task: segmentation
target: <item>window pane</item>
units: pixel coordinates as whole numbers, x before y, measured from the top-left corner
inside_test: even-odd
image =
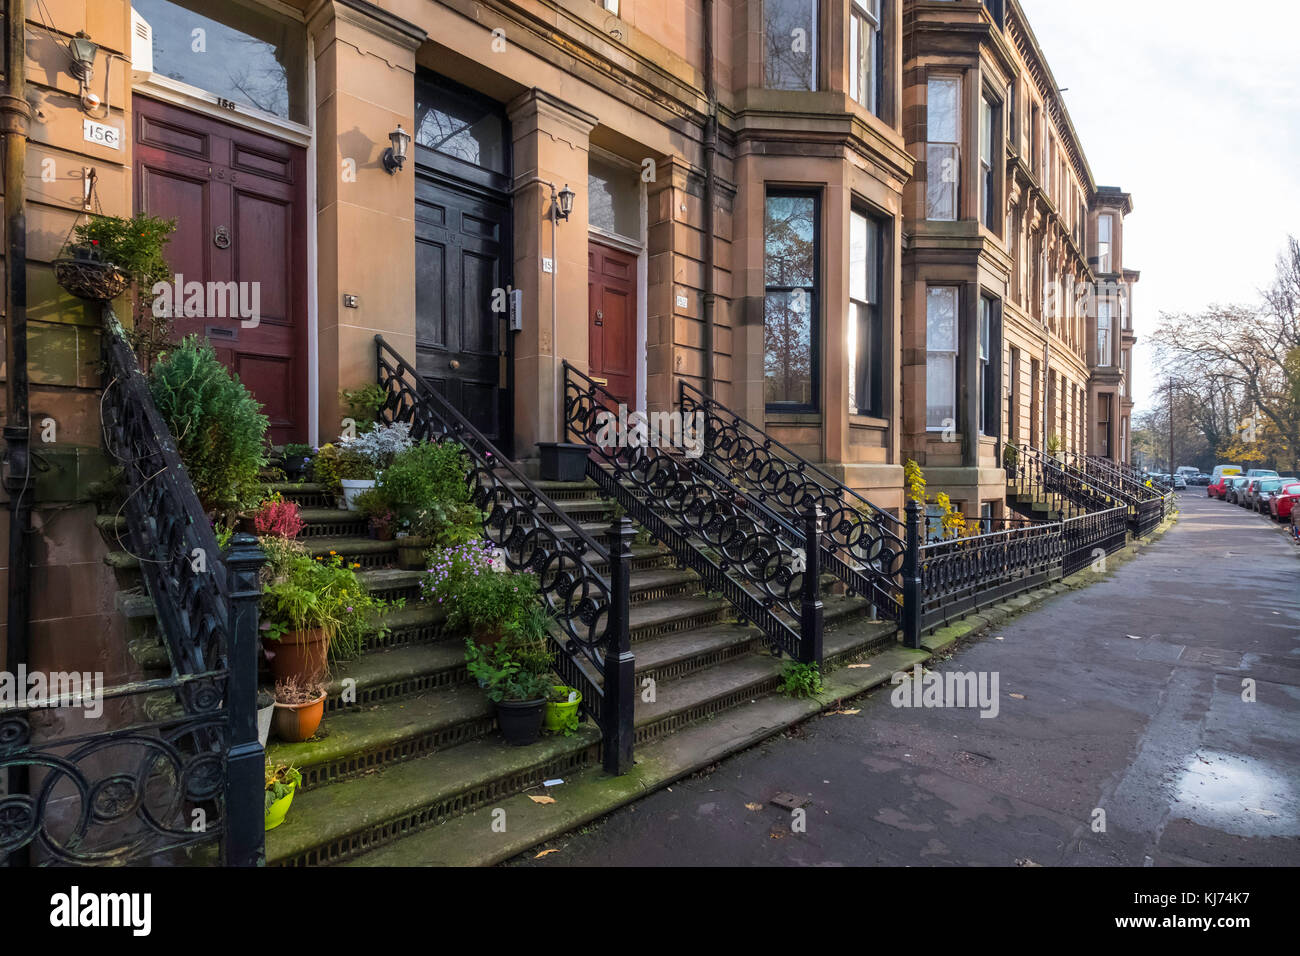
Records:
[[[927,125],[929,142],[959,143],[960,139],[960,80],[956,78],[942,77],[928,79],[927,98]]]
[[[932,353],[927,356],[927,428],[943,429],[949,421],[955,421],[955,395],[956,391],[955,356],[951,353]]]
[[[414,140],[418,144],[479,167],[500,173],[506,173],[506,121],[495,104],[437,82],[431,78],[422,76],[416,79],[415,127]]]
[[[768,286],[790,287],[794,286],[811,287],[815,280],[815,199],[810,196],[769,196],[766,201],[765,248],[765,281]]]
[[[810,406],[814,404],[812,390],[812,352],[811,329],[812,302],[802,289],[791,292],[768,292],[765,302],[765,400],[768,404],[787,403]]]
[[[588,219],[590,225],[614,234],[636,240],[640,238],[639,188],[639,171],[625,168],[593,156],[588,157],[589,174]]]
[[[932,351],[957,351],[957,289],[952,287],[938,287],[927,290],[927,350]]]
[[[766,88],[793,90],[815,90],[816,24],[817,0],[763,0],[765,54],[764,61],[765,83]]]
[[[278,15],[226,0],[185,0],[184,4],[167,0],[134,0],[132,7],[152,26],[154,71],[160,75],[188,84],[237,103],[304,124],[308,122],[306,103],[306,40],[304,27]]]
[[[850,223],[850,283],[849,290],[850,298],[865,302],[868,298],[868,219],[858,212],[852,212]]]
[[[929,143],[927,147],[927,220],[954,221],[957,217],[958,185],[960,174],[958,147],[952,145]]]

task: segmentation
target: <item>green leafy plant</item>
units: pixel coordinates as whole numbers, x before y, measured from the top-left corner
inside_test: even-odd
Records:
[[[300,771],[291,765],[272,764],[268,759],[265,770],[265,807],[264,812],[269,811],[273,803],[288,795],[293,789],[302,788],[302,779]]]
[[[377,422],[378,414],[386,399],[387,395],[383,387],[375,383],[370,383],[357,388],[341,390],[340,395],[347,409],[349,417],[353,418],[359,425],[369,425]]]
[[[1008,469],[1014,469],[1018,463],[1019,451],[1015,444],[1008,442],[1003,448],[1002,458],[1004,467]]]
[[[150,372],[150,387],[153,398],[176,442],[176,446],[200,500],[210,510],[226,506],[246,507],[256,503],[261,491],[259,472],[266,463],[264,444],[268,421],[250,392],[220,362],[211,346],[193,335],[161,356]]]
[[[321,628],[328,634],[332,658],[339,659],[354,657],[362,651],[366,635],[383,635],[387,630],[377,618],[390,609],[389,603],[373,597],[361,584],[354,573],[360,564],[346,565],[336,553],[313,557],[293,550],[283,549],[271,556],[272,572],[263,589],[261,629],[264,639],[281,641],[287,634]],[[273,538],[262,538],[264,546]]]
[[[479,541],[432,551],[429,555],[429,569],[420,583],[422,599],[446,609],[448,625],[476,634],[492,634],[516,631],[523,625],[525,614],[537,603],[538,585],[536,576],[527,572],[510,572],[489,542]]]
[[[308,457],[313,454],[313,450],[311,446],[303,443],[290,443],[285,445],[283,453],[285,457]]]
[[[545,644],[523,638],[516,634],[490,647],[482,647],[468,637],[466,641],[466,665],[470,676],[481,684],[490,699],[496,703],[540,700],[548,697],[552,686],[551,671],[553,657]]]
[[[1053,455],[1057,454],[1062,450],[1063,444],[1062,440],[1059,435],[1053,434],[1047,439],[1046,446],[1047,453]]]
[[[819,697],[824,691],[819,666],[815,663],[804,664],[791,661],[787,663],[782,672],[778,690],[781,694],[798,699]]]
[[[381,488],[390,508],[398,514],[405,530],[418,536],[430,538],[435,546],[444,547],[466,544],[482,536],[482,512],[473,505],[468,478],[472,464],[461,445],[448,441],[434,443],[421,443],[398,453],[381,476]]]

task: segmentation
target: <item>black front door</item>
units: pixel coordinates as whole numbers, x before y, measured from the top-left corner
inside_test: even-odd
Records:
[[[442,80],[422,73],[417,81],[416,128],[414,152],[416,180],[416,359],[419,372],[505,454],[512,455],[510,343],[508,302],[511,264],[509,184],[504,120],[493,106]]]

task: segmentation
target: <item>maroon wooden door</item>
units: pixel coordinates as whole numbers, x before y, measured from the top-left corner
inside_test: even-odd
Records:
[[[199,309],[175,310],[176,335],[198,334],[209,339],[221,359],[264,406],[274,443],[307,440],[307,357],[306,150],[169,104],[136,95],[134,158],[136,210],[178,222],[166,253],[173,272],[182,276],[184,284],[203,283],[204,294]]]
[[[637,337],[636,257],[632,254],[589,241],[589,364],[591,376],[598,381],[603,381],[609,392],[630,409],[636,409],[637,389],[636,347]]]

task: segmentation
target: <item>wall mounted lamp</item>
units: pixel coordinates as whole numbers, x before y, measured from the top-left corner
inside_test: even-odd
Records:
[[[95,60],[100,46],[84,31],[79,31],[69,42],[69,51],[72,61],[69,67],[70,74],[79,81],[81,100],[86,109],[94,110],[99,104],[99,98],[89,90],[93,80]]]
[[[408,148],[412,138],[410,134],[402,129],[400,124],[389,135],[391,146],[385,150],[382,159],[384,168],[391,174],[395,174],[403,168],[408,152]]]
[[[575,197],[575,192],[569,188],[567,182],[563,189],[559,191],[557,198],[558,210],[558,216],[568,222],[572,210]]]

